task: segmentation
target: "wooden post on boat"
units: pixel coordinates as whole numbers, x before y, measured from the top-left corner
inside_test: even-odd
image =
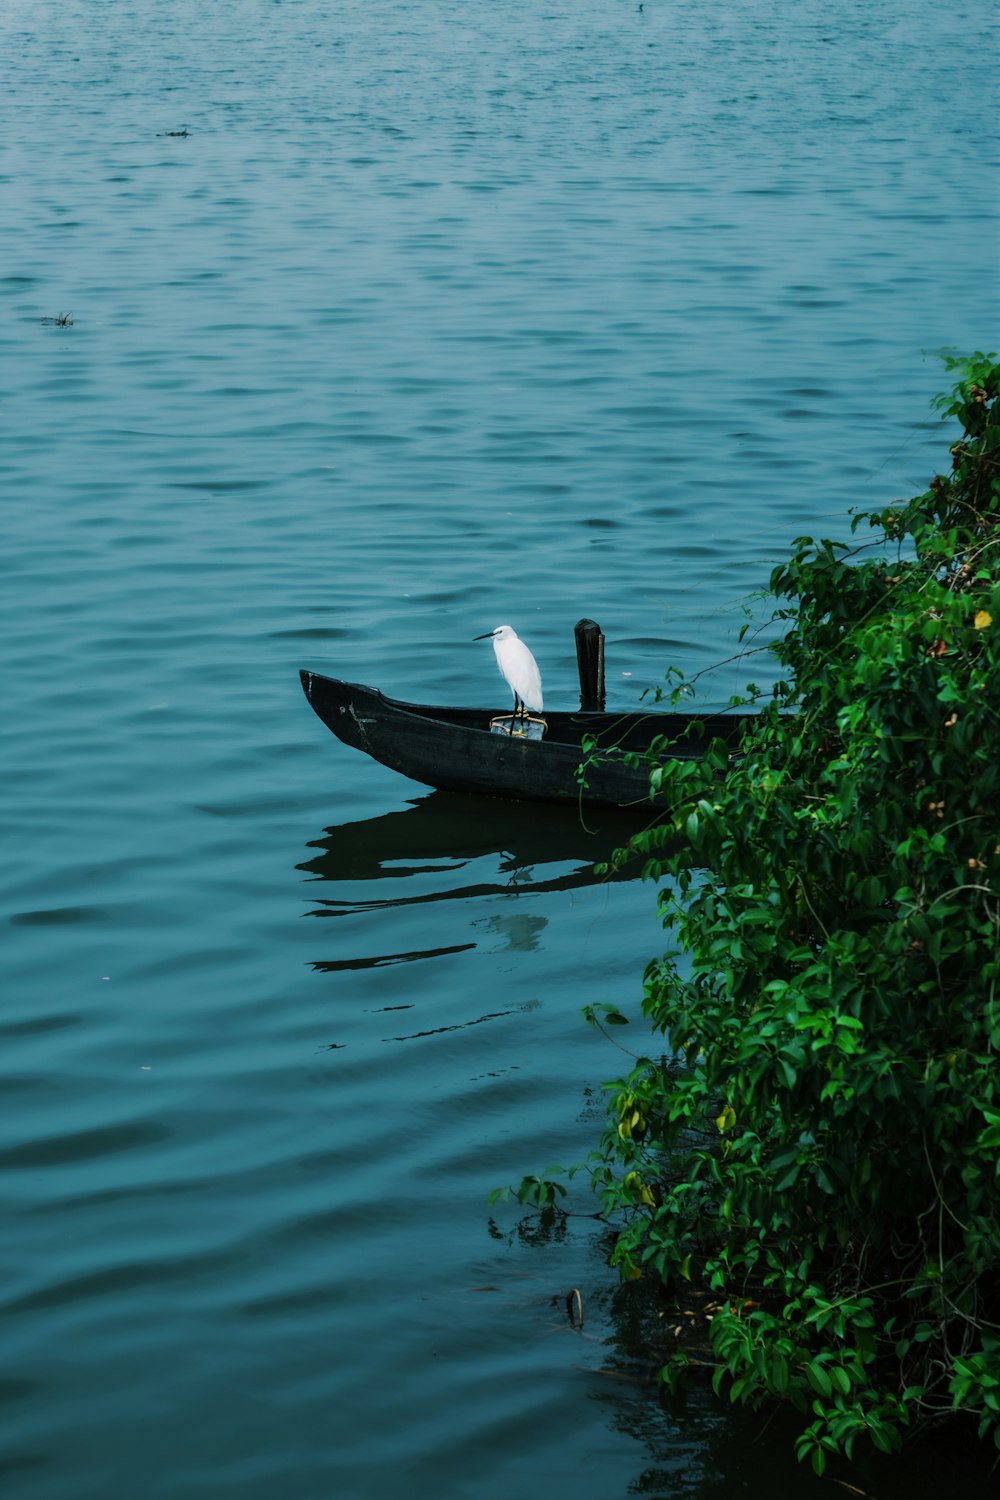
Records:
[[[581,694],[580,710],[604,712],[605,706],[604,635],[597,623],[588,619],[580,619],[574,629]]]

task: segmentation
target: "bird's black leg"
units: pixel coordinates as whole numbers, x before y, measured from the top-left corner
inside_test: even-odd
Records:
[[[521,707],[521,701],[518,694],[514,692],[514,711],[512,715],[508,734],[513,736],[514,722],[518,715],[519,710]]]

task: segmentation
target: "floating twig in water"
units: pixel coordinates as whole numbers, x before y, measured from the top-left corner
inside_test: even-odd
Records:
[[[172,138],[187,138],[189,135],[188,129],[184,128],[179,130],[174,130],[158,133],[159,137]]]
[[[54,317],[44,316],[39,321],[44,325],[49,326],[68,327],[73,326],[74,320],[71,314],[67,313],[62,313]]]

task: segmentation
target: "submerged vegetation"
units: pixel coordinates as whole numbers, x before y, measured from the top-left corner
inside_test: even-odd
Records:
[[[854,519],[877,535],[859,546],[802,538],[770,581],[784,635],[775,647],[783,678],[767,693],[748,689],[761,714],[734,763],[719,742],[698,761],[663,760],[651,774],[670,811],[622,852],[660,882],[660,909],[674,947],[646,971],[644,1009],[665,1050],[610,1085],[609,1125],[588,1167],[605,1211],[620,1225],[612,1258],[626,1278],[650,1275],[681,1301],[684,1286],[714,1311],[706,1333],[716,1388],[747,1404],[782,1397],[803,1414],[797,1451],[818,1470],[863,1439],[888,1452],[923,1423],[967,1413],[982,1439],[1000,1445],[1000,694],[1000,365],[982,355],[949,364],[960,381],[942,408],[963,425],[947,472],[914,500]],[[670,1388],[683,1380],[689,1356],[680,1340],[666,1356],[660,1377]],[[522,1201],[550,1201],[562,1184],[536,1177],[521,1184]],[[610,1006],[592,1020],[624,1021]]]

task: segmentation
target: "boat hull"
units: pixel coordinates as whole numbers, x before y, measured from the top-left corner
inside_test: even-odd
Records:
[[[624,807],[650,802],[649,766],[628,761],[629,752],[641,754],[662,736],[687,736],[669,749],[671,758],[695,758],[710,739],[719,736],[737,746],[742,715],[697,717],[704,732],[689,735],[695,715],[578,712],[545,714],[546,734],[541,741],[490,732],[490,721],[504,712],[410,704],[386,697],[378,690],[304,670],[299,673],[305,695],[320,719],[341,742],[363,751],[383,765],[422,784],[439,789],[516,799],[602,807]],[[598,763],[587,766],[583,781],[579,774],[585,737],[596,736],[604,753]]]

